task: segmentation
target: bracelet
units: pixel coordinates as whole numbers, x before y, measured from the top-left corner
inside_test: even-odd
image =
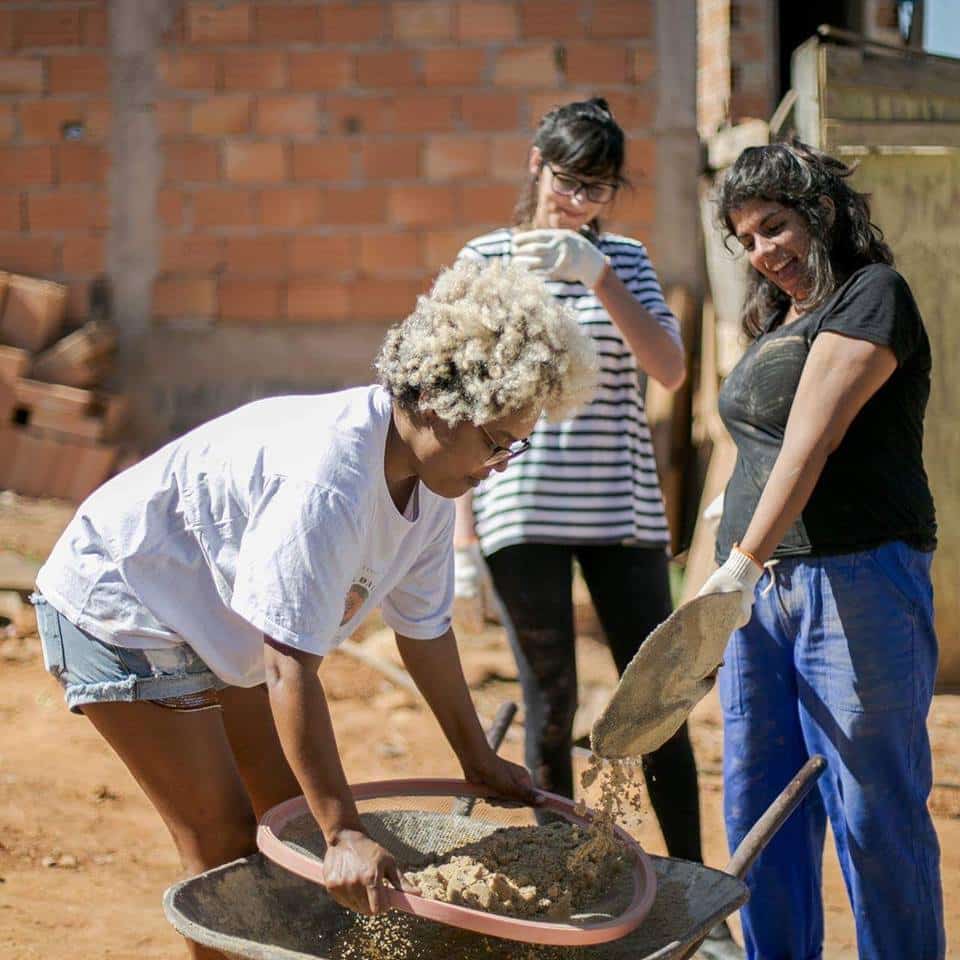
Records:
[[[734,543],[732,547],[745,556],[755,564],[762,571],[765,569],[764,564],[760,562],[756,556],[750,552],[743,549],[738,543]]]

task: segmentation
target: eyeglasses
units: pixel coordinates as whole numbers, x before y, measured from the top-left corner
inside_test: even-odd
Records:
[[[497,443],[485,428],[478,423],[477,427],[481,431],[491,447],[491,452],[484,462],[484,466],[493,466],[510,460],[526,451],[530,446],[530,441],[526,438],[512,442],[508,447],[504,447]]]
[[[548,163],[543,164],[552,173],[551,189],[559,196],[576,196],[581,193],[589,202],[606,204],[612,201],[618,189],[618,185],[607,182],[586,182],[570,175],[556,170]]]

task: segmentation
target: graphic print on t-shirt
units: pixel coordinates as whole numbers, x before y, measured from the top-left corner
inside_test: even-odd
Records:
[[[346,595],[343,617],[340,623],[341,627],[348,623],[362,607],[370,595],[374,585],[374,572],[365,564],[356,575]]]

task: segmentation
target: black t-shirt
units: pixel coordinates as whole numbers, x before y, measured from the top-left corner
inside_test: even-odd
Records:
[[[891,267],[876,263],[855,271],[820,307],[783,326],[780,315],[770,319],[764,332],[748,349],[720,388],[719,413],[737,446],[738,458],[726,492],[717,541],[717,558],[721,563],[744,535],[781,448],[787,420],[810,347],[819,332],[830,331],[892,348],[898,365],[894,373],[867,402],[854,420],[837,449],[830,455],[802,515],[789,529],[773,556],[845,553],[868,549],[890,540],[901,540],[926,551],[936,545],[936,525],[933,501],[922,460],[923,420],[930,389],[931,349],[915,300],[905,280]]]

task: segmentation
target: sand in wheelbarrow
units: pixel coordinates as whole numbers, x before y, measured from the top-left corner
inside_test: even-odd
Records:
[[[599,788],[599,800],[587,829],[564,820],[539,826],[505,827],[480,840],[455,849],[435,864],[404,874],[427,897],[509,916],[562,921],[581,911],[588,911],[629,877],[625,852],[614,832],[614,825],[631,814],[635,821],[641,809],[641,790],[637,764],[591,760],[581,779],[584,789]],[[338,960],[424,960],[440,956],[477,960],[505,956],[519,960],[567,960],[581,953],[568,947],[560,949],[511,942],[505,954],[500,942],[396,912],[370,917],[354,916],[348,928],[338,931],[333,956]],[[587,811],[581,801],[580,815]]]
[[[433,863],[405,874],[406,880],[418,887],[424,897],[503,915],[538,919],[563,920],[578,912],[589,909],[627,866],[629,857],[614,833],[614,826],[630,808],[639,813],[641,793],[635,765],[624,763],[602,763],[594,757],[581,779],[585,790],[598,783],[600,799],[589,826],[583,827],[563,819],[537,826],[505,826],[482,838],[453,849]],[[581,800],[578,811],[582,817],[587,809]]]
[[[418,887],[424,897],[508,916],[560,920],[568,919],[579,904],[585,905],[613,883],[614,875],[625,867],[626,857],[613,845],[588,844],[588,830],[566,821],[559,821],[541,826],[504,827],[478,841],[457,848],[436,864],[405,874],[407,880]]]

